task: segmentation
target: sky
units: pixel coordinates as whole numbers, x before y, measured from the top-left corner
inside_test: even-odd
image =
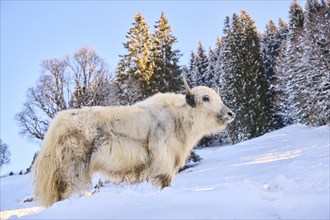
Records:
[[[59,58],[72,54],[81,48],[87,46],[96,50],[97,54],[106,61],[111,72],[114,72],[119,56],[126,53],[123,45],[126,41],[125,35],[131,27],[136,13],[142,13],[152,32],[155,22],[159,20],[162,10],[172,28],[174,36],[178,38],[178,43],[173,47],[180,50],[183,55],[180,60],[181,65],[188,64],[190,54],[192,50],[196,51],[200,40],[205,48],[214,47],[218,36],[222,36],[223,22],[226,16],[230,16],[234,13],[239,14],[241,10],[245,9],[255,21],[258,30],[262,32],[267,22],[272,18],[277,24],[279,17],[287,21],[291,0],[264,1],[260,0],[250,1],[246,0],[238,1],[223,0],[219,1],[88,1],[5,1],[1,0],[1,127],[0,132],[2,141],[9,145],[9,149],[11,153],[11,163],[1,168],[1,174],[5,174],[11,171],[17,172],[30,166],[34,154],[40,147],[40,143],[32,142],[19,134],[19,126],[14,116],[20,112],[25,101],[27,89],[34,86],[41,73],[41,61],[46,59]],[[304,7],[305,1],[299,1],[300,5]]]

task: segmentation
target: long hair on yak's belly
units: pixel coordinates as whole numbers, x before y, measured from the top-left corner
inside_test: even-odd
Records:
[[[115,182],[125,182],[134,183],[149,180],[157,187],[162,188],[169,186],[174,176],[185,163],[186,159],[195,145],[203,136],[219,132],[234,119],[234,113],[222,103],[218,92],[212,89],[201,86],[190,89],[185,79],[186,94],[159,93],[143,101],[131,106],[105,107],[87,107],[80,109],[67,110],[59,112],[50,124],[41,149],[33,166],[34,186],[34,193],[43,205],[47,207],[58,201],[68,198],[74,193],[81,193],[90,187],[93,173],[98,172],[103,173]]]

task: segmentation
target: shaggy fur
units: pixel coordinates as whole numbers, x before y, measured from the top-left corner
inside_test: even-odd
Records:
[[[217,92],[209,88],[200,86],[192,89],[187,88],[187,95],[173,94],[168,93],[155,95],[143,101],[131,106],[107,107],[87,107],[80,109],[62,111],[55,117],[48,130],[41,150],[33,167],[34,175],[34,189],[36,196],[44,206],[51,206],[54,202],[68,198],[73,193],[79,193],[91,186],[92,173],[99,172],[105,174],[115,183],[125,182],[134,183],[149,180],[156,186],[163,188],[169,186],[174,176],[185,161],[192,149],[203,136],[218,132],[225,128],[225,125],[232,121],[234,116],[230,109],[223,104]]]

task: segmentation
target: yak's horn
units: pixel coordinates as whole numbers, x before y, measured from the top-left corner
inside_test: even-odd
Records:
[[[184,85],[186,90],[188,94],[191,94],[192,92],[188,84],[185,75],[183,78]]]
[[[214,88],[217,94],[220,94],[220,91],[218,90],[220,90],[218,86],[216,84],[215,88]]]

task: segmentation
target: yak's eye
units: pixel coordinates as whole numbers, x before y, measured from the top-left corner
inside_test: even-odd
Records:
[[[209,96],[205,95],[207,96],[203,96],[203,101],[205,102],[209,102],[210,100]]]

